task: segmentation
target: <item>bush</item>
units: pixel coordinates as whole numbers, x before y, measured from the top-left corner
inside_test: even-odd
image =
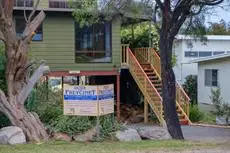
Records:
[[[229,104],[224,102],[222,97],[221,96],[221,90],[218,88],[214,89],[211,89],[211,95],[210,97],[211,101],[213,104],[215,108],[215,110],[214,114],[217,116],[225,116],[226,122],[227,123],[229,123],[230,113],[230,106]]]
[[[192,104],[197,104],[197,76],[193,75],[189,75],[184,79],[186,80],[184,84],[183,83],[183,87],[186,93],[187,93],[191,100],[191,104],[194,105]]]
[[[204,116],[204,113],[200,111],[197,105],[192,105],[190,108],[190,110],[189,117],[192,122],[198,122],[202,120]]]

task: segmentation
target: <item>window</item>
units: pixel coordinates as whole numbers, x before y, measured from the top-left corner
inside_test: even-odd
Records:
[[[224,54],[226,52],[224,51],[215,51],[214,50],[213,55]]]
[[[218,70],[216,69],[206,69],[205,72],[205,86],[218,86]]]
[[[201,57],[212,56],[212,52],[204,51],[200,51],[199,53],[199,57]]]
[[[15,0],[15,6],[18,7],[33,7],[34,3],[34,0]]]
[[[194,51],[185,51],[185,57],[198,57],[198,52]]]
[[[66,0],[49,0],[49,8],[69,8],[68,1]]]
[[[16,32],[19,37],[23,32],[26,26],[26,24],[25,19],[21,18],[16,18]],[[43,39],[43,33],[42,26],[41,24],[35,32],[36,33],[33,37],[32,40],[35,41],[42,41]]]
[[[108,21],[108,23],[101,23],[93,24],[92,26],[88,26],[80,27],[79,24],[76,24],[76,51],[76,62],[79,63],[94,62],[94,63],[98,62],[100,63],[107,62],[111,62],[112,57],[111,40],[111,25]]]

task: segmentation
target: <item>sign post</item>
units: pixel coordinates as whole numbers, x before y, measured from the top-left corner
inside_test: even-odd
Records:
[[[97,118],[97,138],[99,138],[100,134],[100,119],[99,117],[103,115],[114,113],[114,85],[112,84],[107,85],[91,86],[78,86],[66,85],[65,83],[63,90],[63,105],[64,115],[86,116],[96,116]]]

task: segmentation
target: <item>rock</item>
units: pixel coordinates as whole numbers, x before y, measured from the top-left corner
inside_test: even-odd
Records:
[[[123,131],[118,131],[115,133],[115,137],[120,141],[141,141],[141,138],[138,133],[137,130],[129,128]]]
[[[64,133],[58,132],[59,133],[54,133],[53,138],[54,140],[58,140],[70,142],[72,139],[69,135]]]
[[[171,137],[168,132],[167,129],[166,129],[162,127],[153,127],[149,128],[140,128],[136,131],[138,131],[138,133],[142,139],[157,140],[162,140],[171,139]]]
[[[16,144],[22,144],[26,143],[26,139],[25,135],[22,130],[21,128],[14,126],[8,126],[10,127],[5,127],[1,129],[0,130],[0,144],[9,144],[13,145]]]
[[[96,136],[97,132],[97,131],[96,127],[95,127],[91,129],[85,132],[86,133],[78,134],[74,135],[73,138],[75,141],[93,141],[94,136]]]

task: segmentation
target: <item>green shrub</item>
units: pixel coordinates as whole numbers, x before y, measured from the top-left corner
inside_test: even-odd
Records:
[[[72,135],[75,133],[79,133],[84,132],[88,130],[94,126],[94,121],[90,120],[90,118],[89,117],[75,116],[69,116],[59,115],[56,120],[52,121],[50,125],[50,129],[55,132],[63,132]]]
[[[184,82],[183,87],[186,93],[187,93],[191,100],[192,105],[195,104],[197,104],[197,76],[193,75],[188,75],[185,79],[185,84]]]
[[[109,115],[104,115],[106,116],[102,116],[100,117],[100,121],[101,131],[100,129],[101,135],[102,137],[106,137],[111,136],[112,133],[116,131],[121,129],[122,128],[121,124],[120,124],[115,120],[113,116]]]
[[[197,105],[194,105],[190,107],[190,112],[189,117],[192,122],[198,122],[202,120],[204,116],[204,113],[200,111]]]

